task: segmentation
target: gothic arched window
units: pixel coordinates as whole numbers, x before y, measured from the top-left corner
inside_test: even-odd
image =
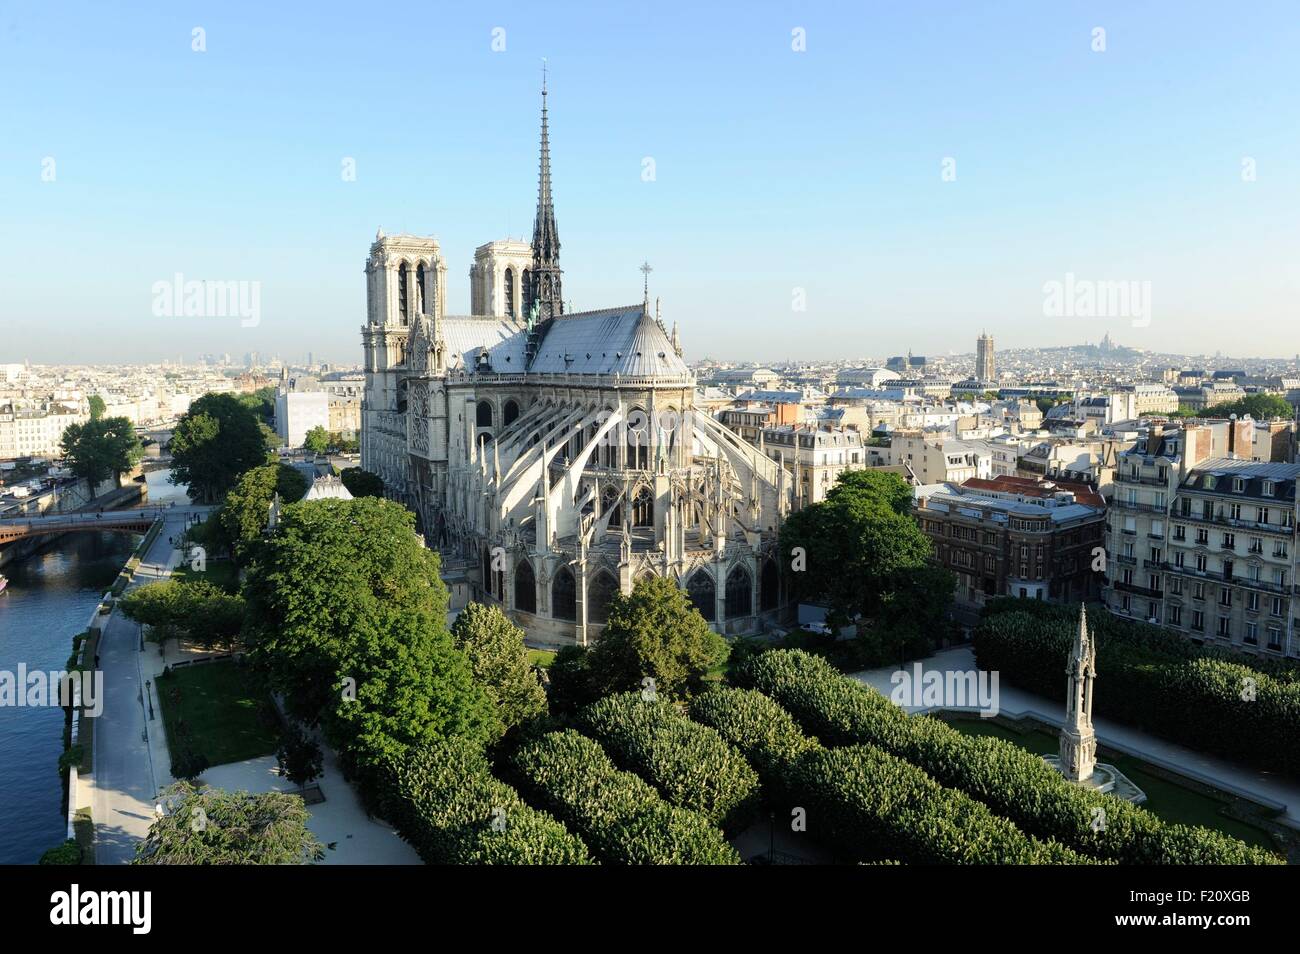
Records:
[[[619,584],[612,574],[605,570],[599,570],[588,585],[587,615],[588,622],[603,623],[607,621],[610,602],[619,591]]]
[[[601,494],[601,509],[602,515],[608,515],[607,527],[616,528],[622,524],[621,513],[621,505],[616,504],[619,494],[617,488],[608,485]]]
[[[645,413],[638,408],[634,408],[629,412],[626,430],[627,440],[627,458],[625,464],[626,468],[648,469],[649,441],[648,419]]]
[[[416,273],[416,287],[417,314],[423,314],[426,312],[425,301],[425,284],[426,280],[425,265],[422,263],[418,265]]]
[[[399,313],[400,320],[402,325],[408,324],[410,315],[408,310],[409,290],[409,275],[407,263],[403,262],[399,268],[398,281]]]
[[[743,565],[735,565],[728,574],[726,582],[725,603],[725,611],[727,619],[732,619],[751,615],[752,609],[752,586],[750,573]]]
[[[529,561],[523,560],[516,566],[514,584],[514,598],[515,608],[521,611],[532,613],[536,613],[536,585],[535,576]]]
[[[652,527],[654,523],[654,503],[650,489],[643,485],[637,491],[633,499],[632,508],[633,526],[640,527]]]
[[[687,593],[690,600],[706,621],[714,621],[716,613],[716,588],[712,577],[706,570],[697,570],[688,581]]]
[[[531,312],[532,304],[531,274],[529,269],[524,269],[522,272],[521,282],[523,305],[526,314]]]
[[[518,403],[511,399],[506,402],[503,409],[503,425],[509,425],[519,417],[520,409]]]
[[[576,588],[573,573],[568,567],[563,567],[557,572],[552,585],[552,615],[559,620],[576,621]]]
[[[779,583],[779,573],[775,561],[770,559],[764,563],[761,576],[760,595],[760,608],[764,611],[775,610],[779,605],[780,600]]]
[[[514,273],[513,269],[506,267],[503,278],[505,311],[506,315],[513,317],[518,317],[515,308]]]
[[[493,427],[493,409],[490,402],[485,400],[478,402],[476,409],[476,427]]]

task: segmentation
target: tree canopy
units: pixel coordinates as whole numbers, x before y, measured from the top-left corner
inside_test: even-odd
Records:
[[[91,420],[98,420],[104,417],[106,410],[106,404],[102,397],[97,395],[90,395],[88,399],[89,411]]]
[[[487,689],[496,704],[497,711],[504,728],[508,730],[545,714],[547,710],[546,694],[529,662],[523,631],[513,624],[497,606],[470,603],[460,612],[450,631],[455,644],[468,658],[475,676]]]
[[[64,431],[61,442],[64,463],[77,477],[86,479],[93,486],[131,470],[138,464],[143,455],[143,449],[130,421],[126,417],[100,418],[81,423],[70,424]]]
[[[316,454],[324,454],[330,446],[330,434],[323,426],[317,425],[307,431],[304,437],[304,447]]]
[[[308,489],[307,479],[299,470],[289,465],[276,463],[253,468],[240,475],[236,483],[227,494],[217,518],[227,539],[241,560],[247,556],[250,546],[260,539],[267,526],[268,514],[274,495],[279,494],[283,505],[300,501]]]
[[[321,725],[326,739],[341,754],[346,768],[436,738],[459,734],[485,743],[501,735],[500,721],[489,693],[474,679],[469,660],[454,646],[445,624],[448,596],[438,574],[438,557],[415,535],[413,515],[394,502],[369,499],[308,501],[285,507],[275,532],[254,552],[244,589],[249,601],[245,638],[251,657],[283,696],[289,713],[310,726]]]
[[[709,669],[725,661],[728,651],[726,641],[711,629],[674,580],[662,576],[639,580],[630,594],[618,594],[610,601],[607,625],[587,660],[592,687],[598,695],[643,688],[644,678],[654,678],[656,696],[670,699],[685,698],[702,688],[703,678]]]
[[[896,473],[865,470],[844,472],[823,501],[790,515],[780,533],[783,558],[791,561],[793,590],[799,599],[825,600],[833,610],[849,618],[862,614],[871,615],[880,609],[884,592],[897,588],[899,572],[924,567],[931,553],[930,542],[910,514],[912,492],[906,481]]]
[[[162,642],[167,639],[187,636],[203,646],[231,645],[239,636],[243,626],[246,604],[241,596],[231,594],[203,579],[190,580],[161,580],[131,590],[121,599],[121,607],[125,615],[134,621],[150,626],[152,640]]]
[[[1227,419],[1234,415],[1239,418],[1249,415],[1253,420],[1289,419],[1294,418],[1296,410],[1283,396],[1272,394],[1254,393],[1232,402],[1226,402],[1199,410],[1182,407],[1176,416],[1193,417],[1212,419]]]
[[[341,470],[340,477],[344,485],[354,498],[359,497],[382,497],[384,488],[382,479],[377,475],[359,467],[354,467]]]
[[[254,794],[242,791],[230,792],[207,787],[198,788],[187,782],[179,782],[165,788],[159,798],[165,814],[155,819],[145,839],[136,846],[135,864],[238,865],[305,864],[323,860],[325,849],[307,826],[309,814],[300,795],[277,792]]]
[[[264,427],[257,415],[247,404],[234,395],[209,393],[193,402],[174,430],[170,446],[173,457],[172,482],[187,485],[190,497],[196,501],[212,503],[221,499],[245,471],[268,463],[269,446]]]

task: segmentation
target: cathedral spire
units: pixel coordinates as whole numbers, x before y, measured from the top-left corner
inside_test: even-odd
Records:
[[[538,306],[539,320],[546,320],[563,313],[559,259],[560,247],[552,197],[545,60],[543,68],[538,200],[533,233],[533,264],[529,273],[528,304],[530,308],[534,302]]]

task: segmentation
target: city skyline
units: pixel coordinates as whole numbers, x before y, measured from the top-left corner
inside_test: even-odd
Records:
[[[536,110],[542,58],[549,58],[555,194],[564,238],[565,293],[574,310],[640,298],[643,260],[654,265],[651,293],[680,327],[687,359],[816,360],[838,352],[944,354],[983,327],[1007,350],[1112,337],[1142,349],[1284,357],[1297,276],[1291,227],[1300,165],[1293,142],[1296,66],[1286,58],[1297,28],[1281,18],[1266,32],[1247,23],[1207,24],[1189,9],[1178,23],[1113,4],[986,13],[883,10],[868,16],[848,5],[795,14],[762,4],[744,21],[692,9],[688,20],[618,11],[440,11],[438,59],[410,59],[425,32],[393,26],[427,23],[428,11],[400,8],[384,20],[339,31],[340,7],[307,21],[276,12],[106,14],[84,6],[84,26],[103,39],[56,76],[38,70],[59,39],[55,26],[13,10],[0,26],[4,60],[16,76],[44,76],[14,101],[11,147],[0,159],[12,201],[0,248],[15,267],[1,311],[6,324],[51,324],[66,330],[7,357],[44,363],[305,350],[336,364],[356,361],[366,290],[360,267],[375,229],[437,236],[449,263],[448,312],[468,313],[473,249],[486,241],[528,235],[535,201]],[[256,284],[259,319],[158,315],[156,285],[174,280]],[[1095,313],[1052,304],[1051,285],[1132,283],[1142,305]],[[576,40],[585,24],[608,37],[597,47]],[[689,64],[680,71],[627,69],[625,64]],[[70,248],[81,280],[68,282],[69,259],[49,248]]]

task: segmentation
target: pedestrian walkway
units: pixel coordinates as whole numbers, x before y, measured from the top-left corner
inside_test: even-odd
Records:
[[[105,700],[102,713],[96,720],[91,774],[81,779],[90,791],[89,800],[95,825],[95,855],[97,864],[125,864],[133,858],[135,846],[147,833],[153,817],[155,797],[159,787],[157,760],[161,752],[165,778],[167,762],[161,715],[155,706],[151,719],[143,688],[144,674],[140,627],[114,608],[103,629],[98,650],[99,668],[103,671]],[[143,557],[129,589],[167,576],[173,551],[169,538],[182,534],[189,508],[179,512],[164,511],[164,526]]]
[[[1285,812],[1277,820],[1300,829],[1300,781],[1284,775],[1232,762],[1173,743],[1105,717],[1104,713],[1094,713],[1093,725],[1100,744],[1130,753],[1158,765],[1163,764],[1229,792],[1235,792],[1265,803],[1285,806]],[[1063,720],[1063,704],[1019,689],[999,680],[998,694],[1000,714],[1015,718],[1027,716],[1059,727]],[[942,651],[921,662],[924,672],[973,671],[977,669],[974,653],[968,646]],[[876,689],[888,697],[893,689],[891,678],[898,667],[887,667],[852,674],[852,678]],[[909,712],[921,711],[922,707],[908,707]],[[908,663],[909,672],[915,663]]]
[[[99,664],[104,673],[105,707],[96,722],[92,773],[82,777],[96,829],[96,864],[128,864],[153,821],[158,791],[176,781],[170,772],[170,757],[155,682],[166,666],[212,654],[171,639],[160,653],[158,644],[141,641],[140,627],[115,608],[105,624],[99,647]],[[326,800],[310,806],[308,826],[323,844],[334,845],[323,861],[328,864],[420,864],[418,854],[391,829],[367,816],[355,792],[345,780],[334,753],[323,745],[324,774],[318,784]],[[278,775],[275,756],[210,767],[198,782],[223,790],[259,793],[273,791],[297,792],[297,788]],[[187,517],[212,508],[190,508],[164,512],[166,523],[142,559],[129,588],[166,578],[181,562],[183,554],[172,545],[184,532]]]

